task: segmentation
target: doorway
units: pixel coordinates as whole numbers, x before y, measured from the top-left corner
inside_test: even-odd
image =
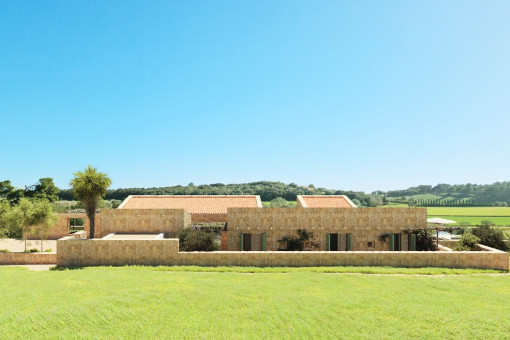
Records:
[[[401,251],[401,234],[394,234],[394,251]]]
[[[243,234],[243,251],[251,251],[252,249],[251,234]]]
[[[330,251],[339,251],[339,249],[338,234],[329,234],[330,236]]]

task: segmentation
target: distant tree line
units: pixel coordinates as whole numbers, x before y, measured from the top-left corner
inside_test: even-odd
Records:
[[[485,206],[500,207],[506,207],[509,205],[505,202],[496,202],[482,201],[478,201],[463,199],[458,200],[452,199],[423,199],[407,198],[402,199],[390,200],[390,202],[395,203],[402,203],[407,204],[410,206],[437,207],[481,207]]]
[[[260,195],[262,201],[271,201],[279,197],[289,201],[295,201],[298,195],[347,195],[351,200],[355,200],[362,205],[370,206],[379,201],[362,192],[346,191],[322,188],[317,188],[313,185],[303,186],[299,186],[295,183],[285,184],[281,182],[260,181],[260,182],[245,183],[239,184],[223,184],[195,185],[191,183],[186,186],[179,186],[151,188],[131,188],[111,190],[107,190],[105,199],[110,200],[123,200],[130,195]],[[60,200],[75,200],[71,190],[60,190],[59,194]]]
[[[436,200],[422,200],[421,204],[429,206],[437,205],[442,206],[453,205],[472,206],[494,205],[497,203],[510,205],[510,182],[497,182],[492,184],[482,185],[468,183],[452,185],[446,184],[439,184],[435,186],[427,185],[421,185],[403,190],[387,191],[389,192],[378,191],[371,193],[377,195],[383,195],[389,198],[398,198],[403,199],[410,196],[431,194],[441,196],[445,198],[440,201]]]

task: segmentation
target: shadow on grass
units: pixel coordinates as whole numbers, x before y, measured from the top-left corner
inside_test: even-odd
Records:
[[[67,266],[69,267],[61,266],[57,266],[49,268],[51,269],[49,270],[53,271],[58,271],[75,270],[83,269],[86,267],[82,266]]]

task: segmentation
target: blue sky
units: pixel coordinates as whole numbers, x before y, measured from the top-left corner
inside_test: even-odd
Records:
[[[240,182],[270,180],[365,191],[398,189],[420,184],[455,183],[489,183],[510,179],[510,2],[506,1],[200,1],[165,2],[93,1],[1,1],[0,6],[0,180],[9,179],[17,186],[34,183],[41,177],[53,177],[58,187],[67,188],[73,172],[92,164],[111,176],[114,188]]]

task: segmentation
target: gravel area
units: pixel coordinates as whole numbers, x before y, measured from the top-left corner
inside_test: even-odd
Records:
[[[13,239],[0,239],[0,249],[6,249],[12,252],[23,252],[25,249],[25,244],[23,240]],[[56,252],[56,244],[57,244],[56,240],[47,240],[43,242],[43,250],[52,249],[53,252]],[[27,240],[27,249],[36,248],[40,250],[41,246],[41,240]]]

